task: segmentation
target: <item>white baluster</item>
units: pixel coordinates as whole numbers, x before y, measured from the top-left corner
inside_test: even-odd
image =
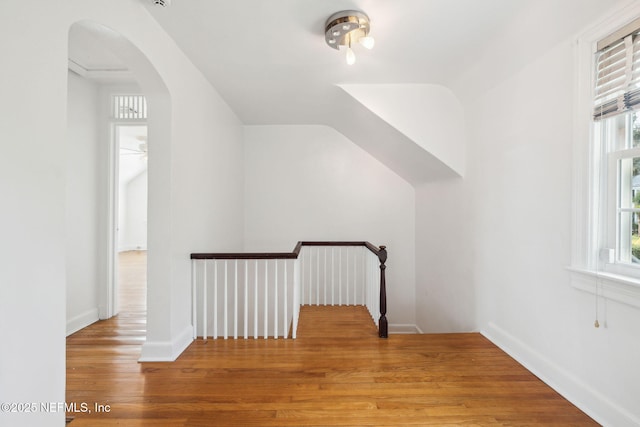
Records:
[[[207,263],[206,259],[204,263],[203,280],[203,340],[207,340]]]
[[[258,309],[259,305],[258,288],[258,260],[256,259],[254,263],[255,268],[254,275],[255,282],[254,287],[254,339],[258,339],[258,315],[259,311]]]
[[[306,252],[306,250],[303,245],[302,247],[301,245],[300,251],[297,258],[296,259],[299,263],[304,260]],[[304,262],[303,261],[301,266],[300,264],[300,277],[302,283],[303,281],[306,266]],[[304,286],[301,286],[300,293],[300,295],[301,301],[305,301],[305,295]]]
[[[371,284],[373,279],[372,262],[372,257],[370,251],[367,255],[367,266],[368,270],[367,287],[367,306],[371,315],[372,311],[372,301],[371,297],[372,293],[372,288]]]
[[[224,315],[223,324],[224,329],[223,334],[225,340],[228,339],[228,260],[224,260],[224,304],[223,311]]]
[[[268,259],[265,259],[265,283],[264,306],[264,339],[268,339]]]
[[[274,266],[275,273],[274,274],[275,278],[274,283],[274,335],[273,333],[274,339],[278,339],[278,281],[278,260],[274,259],[275,268]]]
[[[354,269],[353,290],[353,304],[356,305],[358,304],[357,295],[358,282],[357,279],[358,278],[357,273],[357,253],[358,247],[353,247],[353,258],[354,262],[353,265]]]
[[[331,306],[335,305],[335,278],[334,257],[334,248],[332,245],[331,250]]]
[[[313,247],[309,245],[308,252],[308,257],[309,275],[308,290],[308,294],[306,302],[309,305],[311,305],[313,296],[312,291],[312,269],[313,271],[312,255]]]
[[[236,259],[234,263],[234,339],[238,339],[238,260]]]
[[[192,277],[192,317],[193,335],[193,339],[197,339],[197,294],[196,296],[197,289],[196,285],[197,279],[196,272],[197,260],[192,260],[191,264],[192,266],[191,279]]]
[[[301,259],[295,259],[294,264],[294,269],[293,276],[294,281],[293,288],[293,304],[292,311],[293,309],[292,332],[292,338],[296,340],[297,334],[297,328],[299,316],[300,306],[301,275],[300,266]]]
[[[283,338],[286,339],[288,338],[288,295],[288,283],[287,279],[288,275],[287,274],[288,266],[290,263],[286,258],[283,263],[284,263],[283,280],[284,284],[283,305]]]
[[[327,278],[327,248],[325,245],[324,250],[324,259],[323,278],[323,282],[324,286],[323,287],[324,292],[323,299],[323,305],[327,306],[327,287],[328,283]]]
[[[320,247],[316,247],[316,305],[320,305]]]
[[[339,278],[338,299],[338,305],[342,305],[342,247],[339,247]]]
[[[361,297],[364,305],[365,303],[366,305],[365,289],[366,275],[366,250],[367,252],[366,246],[362,246],[361,249],[361,261],[362,282],[361,280],[362,286],[362,292]]]
[[[364,282],[365,290],[364,297],[367,308],[369,307],[369,294],[368,290],[369,276],[369,260],[367,252],[367,250],[365,250],[365,258],[364,262],[365,274],[365,284]]]
[[[350,284],[349,275],[350,266],[349,263],[349,259],[350,247],[347,247],[346,250],[346,262],[345,260],[346,266],[346,304],[348,307],[349,303]]]
[[[311,305],[313,301],[312,283],[313,283],[312,277],[313,275],[313,260],[312,262],[313,247],[309,245],[308,249],[308,253],[307,257],[308,261],[308,266],[309,274],[307,287],[308,289],[307,296],[305,302],[306,304]]]
[[[378,309],[379,301],[379,268],[377,256],[376,257],[374,253],[372,256],[372,268],[373,272],[372,277],[373,279],[371,284],[372,288],[372,315],[377,323],[379,313]]]
[[[370,308],[370,312],[375,321],[375,282],[376,278],[375,269],[375,254],[371,253],[369,255],[370,268],[371,274],[370,272],[369,290]]]
[[[244,277],[244,339],[248,339],[248,309],[249,311],[248,304],[248,268],[249,260],[245,260],[244,264],[245,268]]]
[[[312,268],[311,263],[311,249],[313,249],[309,246],[305,248],[305,256],[300,262],[304,264],[305,276],[301,276],[301,286],[304,286],[304,300],[301,300],[303,304],[310,305],[312,296],[310,284],[311,280],[311,272]]]
[[[213,329],[213,338],[216,339],[218,338],[218,262],[214,258],[214,291],[213,314],[214,324]]]
[[[372,316],[377,325],[378,316],[379,312],[378,310],[379,298],[379,269],[377,256],[374,254],[372,254],[372,270],[373,270],[371,286],[372,288],[371,296],[372,300]]]

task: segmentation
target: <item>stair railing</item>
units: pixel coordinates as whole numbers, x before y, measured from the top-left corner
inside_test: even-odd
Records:
[[[379,337],[387,338],[385,263],[388,255],[384,246],[377,247],[367,242],[334,242],[305,241],[298,242],[293,252],[277,253],[192,253],[192,318],[194,338],[256,338],[296,338],[300,305],[365,305],[379,329]]]

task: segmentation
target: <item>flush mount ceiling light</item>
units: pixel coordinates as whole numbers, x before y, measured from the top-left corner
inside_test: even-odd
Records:
[[[352,65],[355,61],[355,55],[352,49],[352,45],[359,43],[369,50],[374,47],[374,39],[369,36],[370,26],[370,22],[368,16],[362,12],[353,10],[346,10],[331,15],[327,20],[325,26],[325,40],[328,45],[334,49],[339,50],[340,46],[347,46],[346,57],[347,64]]]

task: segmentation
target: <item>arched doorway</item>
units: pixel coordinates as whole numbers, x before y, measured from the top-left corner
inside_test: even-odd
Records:
[[[134,247],[148,249],[151,256],[145,271],[154,271],[154,264],[162,266],[160,245],[145,241],[160,229],[165,228],[168,221],[162,209],[154,209],[158,204],[162,205],[166,199],[167,189],[158,183],[165,181],[168,174],[167,160],[170,144],[170,105],[168,91],[162,80],[145,55],[120,34],[96,22],[80,21],[71,26],[69,34],[69,73],[91,82],[86,84],[75,83],[69,88],[80,92],[69,96],[69,104],[83,97],[96,100],[94,117],[78,126],[77,118],[75,127],[93,128],[97,135],[89,144],[84,138],[85,145],[95,144],[94,150],[84,154],[95,165],[76,171],[75,182],[92,182],[93,194],[90,185],[83,189],[87,229],[94,228],[93,233],[71,232],[71,236],[83,234],[82,241],[89,251],[79,252],[69,251],[67,266],[68,276],[73,279],[75,272],[82,270],[84,277],[74,282],[69,280],[67,288],[67,304],[68,334],[70,319],[76,330],[99,319],[107,319],[118,313],[118,251],[127,247],[118,231],[119,217],[119,180],[120,148],[124,146],[123,135],[135,130],[133,138],[142,136],[140,127],[144,125],[145,135],[154,144],[138,143],[139,160],[144,161],[146,171],[148,166],[148,201],[138,211],[148,212],[148,217],[140,221],[138,234],[145,234],[144,243],[134,243]],[[128,95],[128,115],[118,116],[117,96]],[[154,112],[148,116],[133,117],[131,112],[143,108],[137,97],[145,100],[145,110]],[[83,193],[69,193],[68,197],[77,202],[83,198]],[[69,231],[77,226],[72,214],[67,220]],[[76,167],[78,162],[69,160],[69,169]],[[93,203],[95,209],[85,207]],[[88,104],[87,98],[80,103]],[[140,149],[144,144],[144,154]]]

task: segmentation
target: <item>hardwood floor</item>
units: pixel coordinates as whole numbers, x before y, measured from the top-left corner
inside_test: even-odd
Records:
[[[119,253],[118,262],[119,265],[118,272],[119,287],[118,300],[119,311],[127,313],[140,312],[144,315],[146,312],[146,280],[147,255],[146,251],[128,251]]]
[[[320,426],[403,426],[407,425],[520,426],[590,426],[596,423],[479,334],[394,335],[381,340],[366,310],[361,307],[328,307],[305,306],[302,310],[297,340],[197,340],[173,363],[137,363],[141,344],[144,340],[144,321],[140,311],[97,323],[69,337],[67,341],[67,402],[86,403],[91,412],[68,414],[76,417],[70,426]],[[96,412],[94,404],[109,406],[109,412]]]

